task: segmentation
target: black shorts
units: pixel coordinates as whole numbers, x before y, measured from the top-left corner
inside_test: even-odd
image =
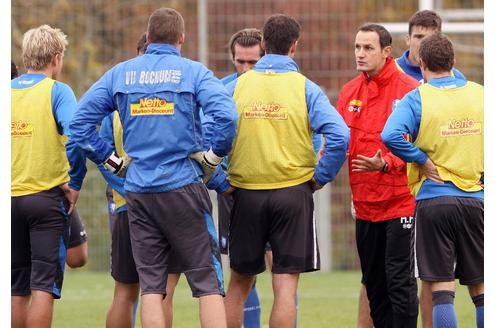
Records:
[[[220,248],[220,252],[223,254],[228,254],[228,241],[230,221],[231,212],[233,205],[233,199],[231,195],[226,197],[220,194],[217,194],[218,206],[218,233]]]
[[[86,242],[87,238],[86,232],[83,224],[78,212],[76,208],[74,208],[70,216],[70,221],[71,223],[70,228],[70,232],[68,248],[76,247]]]
[[[116,219],[112,229],[111,262],[111,275],[116,281],[127,284],[139,283],[138,275],[132,252],[129,229],[128,211],[124,210],[116,213]],[[177,255],[172,252],[168,259],[168,273],[181,273],[182,271],[179,260]]]
[[[254,275],[262,272],[266,269],[264,257],[266,244],[270,243],[273,253],[273,273],[299,273],[319,270],[320,266],[319,253],[316,235],[315,220],[313,214],[314,207],[312,191],[308,182],[298,185],[285,188],[268,190],[255,190],[237,189],[234,193],[234,206],[231,218],[229,245],[230,265],[233,270],[241,274]]]
[[[476,284],[484,281],[484,202],[476,198],[454,197],[447,196],[417,201],[416,209],[415,244],[416,276],[426,281],[451,281],[458,277],[460,283],[464,285]]]
[[[62,190],[57,187],[51,190],[23,196],[11,197],[11,296],[23,296],[30,295],[32,289],[51,293],[54,298],[60,298],[64,274],[65,262],[69,236],[70,219],[67,213],[67,204]]]
[[[224,295],[223,278],[217,235],[211,213],[211,202],[205,186],[201,183],[195,183],[172,191],[157,193],[126,193],[126,197],[129,214],[130,233],[133,253],[139,277],[140,285],[142,294],[165,294],[166,277],[169,272],[168,261],[172,248],[180,259],[182,268],[190,286],[194,297],[210,295]]]
[[[112,229],[111,260],[111,274],[114,279],[119,282],[129,284],[138,283],[139,281],[138,275],[132,252],[129,230],[128,211],[122,211],[116,214],[116,218]]]

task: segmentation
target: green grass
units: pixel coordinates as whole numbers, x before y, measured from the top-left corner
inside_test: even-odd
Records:
[[[298,294],[299,302],[298,327],[304,328],[323,327],[335,327],[340,328],[355,327],[360,276],[358,272],[351,271],[325,273],[320,272],[301,275]],[[62,299],[56,301],[53,328],[73,328],[104,327],[106,312],[111,302],[113,291],[113,281],[109,273],[80,270],[68,270],[65,276]],[[174,327],[179,328],[199,327],[198,318],[198,305],[197,300],[192,298],[185,278],[181,277],[174,299]],[[458,287],[455,302],[456,313],[459,327],[475,327],[474,308],[465,287]],[[264,273],[258,277],[257,288],[261,298],[262,308],[262,327],[268,327],[269,310],[273,301],[270,274]],[[138,320],[136,327],[141,327]]]

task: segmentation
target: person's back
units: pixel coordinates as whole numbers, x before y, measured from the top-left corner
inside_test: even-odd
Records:
[[[149,18],[147,34],[148,43],[145,54],[117,65],[106,73],[83,97],[71,125],[76,140],[96,164],[102,164],[113,173],[126,176],[124,187],[127,201],[132,250],[138,274],[142,297],[142,327],[165,326],[165,318],[162,307],[169,267],[167,262],[173,250],[181,260],[181,265],[189,283],[193,296],[199,298],[201,325],[207,327],[223,327],[225,323],[225,314],[221,296],[224,292],[220,258],[211,215],[211,202],[202,178],[206,181],[230,149],[236,126],[237,115],[234,103],[219,80],[202,64],[181,57],[179,52],[185,38],[183,17],[177,11],[170,8],[161,8],[154,11]],[[117,155],[110,145],[98,136],[95,125],[114,110],[118,110],[123,130],[123,147],[127,155]],[[215,133],[211,148],[202,153],[202,134],[199,113],[200,106],[205,114],[213,116]]]
[[[116,105],[119,111],[124,131],[124,141],[126,152],[134,160],[126,175],[126,191],[160,191],[171,190],[195,181],[199,181],[200,174],[196,163],[187,158],[192,151],[201,149],[201,128],[199,118],[199,103],[203,101],[203,93],[210,93],[219,87],[214,84],[200,84],[202,78],[210,73],[202,64],[181,57],[178,49],[170,45],[153,43],[149,45],[145,54],[120,64],[107,73],[99,82],[109,88],[117,100]],[[222,124],[222,128],[216,130],[218,146],[222,149],[219,153],[224,153],[228,144],[227,140],[232,137],[232,130],[229,124]],[[214,113],[226,122],[230,122],[232,115],[224,103],[220,103]],[[80,101],[83,105],[89,95]]]
[[[270,326],[293,326],[296,319],[296,294],[298,278],[300,273],[318,270],[320,264],[313,215],[313,192],[334,179],[344,161],[348,140],[348,129],[321,89],[298,72],[298,65],[293,61],[299,39],[300,25],[295,19],[286,15],[279,14],[270,16],[263,27],[263,44],[266,54],[256,64],[253,69],[245,73],[227,86],[236,102],[239,115],[238,133],[229,157],[228,170],[230,185],[236,188],[230,226],[229,247],[231,278],[225,302],[229,327],[240,327],[242,323],[242,305],[247,297],[257,274],[266,270],[264,258],[266,244],[269,240],[273,253],[272,273],[274,300],[270,318]],[[321,160],[317,163],[312,142],[312,131],[322,134],[326,140],[325,149]]]
[[[229,180],[232,185],[248,189],[271,189],[292,186],[311,179],[314,173],[314,168],[317,161],[312,145],[312,138],[306,101],[305,87],[306,79],[303,75],[296,71],[282,73],[264,72],[272,62],[274,55],[268,55],[267,59],[262,58],[256,68],[244,74],[238,78],[233,97],[241,113],[239,132],[235,141],[229,163]],[[275,65],[273,69],[293,65],[288,61],[281,66]],[[249,135],[243,132],[249,130]],[[234,151],[240,148],[244,151]],[[285,60],[280,58],[279,63]]]
[[[11,81],[11,97],[12,101],[11,114],[11,238],[12,244],[11,269],[12,273],[11,290],[12,326],[47,327],[51,325],[54,299],[60,298],[61,294],[69,236],[70,216],[74,208],[86,172],[84,155],[74,144],[70,136],[69,123],[76,108],[76,100],[71,87],[55,80],[63,65],[63,57],[67,44],[66,35],[59,30],[46,25],[31,29],[24,34],[22,46],[22,60],[28,72]]]
[[[455,279],[459,279],[459,283],[467,286],[476,309],[477,327],[484,327],[484,277],[483,273],[484,253],[484,149],[483,127],[484,123],[483,86],[451,76],[451,70],[454,63],[454,51],[451,41],[439,32],[426,37],[419,50],[421,72],[427,82],[404,97],[390,117],[382,133],[383,142],[398,156],[412,165],[408,173],[411,191],[416,197],[414,248],[415,273],[428,287],[422,296],[430,298],[434,308],[428,314],[434,327],[457,327],[454,308]]]
[[[55,81],[51,78],[36,74],[26,74],[12,81],[12,103],[16,105],[16,110],[12,112],[13,129],[12,134],[12,146],[13,150],[12,157],[12,195],[19,196],[39,191],[48,190],[69,181],[68,171],[69,165],[65,158],[65,137],[59,134],[56,122],[53,118],[51,103],[52,99],[52,91]],[[35,111],[31,110],[33,103],[36,103],[39,110]],[[39,165],[44,165],[40,171]]]

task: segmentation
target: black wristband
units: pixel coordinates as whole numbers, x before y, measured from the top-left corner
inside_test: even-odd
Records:
[[[383,172],[387,172],[388,166],[388,164],[385,160],[385,163],[382,168],[381,171]]]

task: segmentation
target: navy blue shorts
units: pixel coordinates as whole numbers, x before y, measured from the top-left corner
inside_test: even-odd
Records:
[[[473,285],[484,281],[484,202],[476,198],[458,197],[449,197],[445,196],[418,201],[416,207],[415,238],[415,262],[416,276],[423,280],[432,282],[451,281],[457,278],[462,285]]]
[[[236,189],[233,194],[234,204],[230,225],[229,248],[230,265],[233,270],[241,274],[254,275],[265,271],[265,252],[267,243],[270,243],[273,254],[273,273],[299,273],[319,270],[320,266],[319,251],[317,242],[315,222],[313,214],[314,207],[312,191],[308,182],[302,184],[285,188],[266,190],[258,190]]]
[[[32,290],[38,290],[50,293],[57,299],[61,297],[61,292],[64,274],[65,262],[69,236],[70,219],[67,213],[67,206],[63,191],[57,187],[50,190],[23,196],[11,197],[11,296],[29,296]]]
[[[167,273],[171,273],[169,261],[171,254],[175,253],[180,260],[180,264],[191,288],[194,298],[209,295],[224,295],[224,283],[217,234],[211,214],[212,205],[206,187],[201,183],[194,183],[172,191],[156,193],[126,193],[132,249],[141,287],[141,294],[165,294]]]

